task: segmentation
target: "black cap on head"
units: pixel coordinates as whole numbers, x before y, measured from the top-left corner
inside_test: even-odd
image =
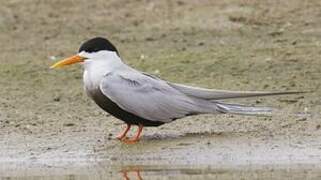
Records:
[[[78,53],[84,51],[89,53],[93,52],[97,52],[101,50],[113,51],[117,53],[118,55],[118,52],[114,45],[106,39],[101,37],[95,37],[83,43],[79,49]]]

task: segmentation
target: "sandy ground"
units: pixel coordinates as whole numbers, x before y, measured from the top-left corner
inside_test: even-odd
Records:
[[[321,2],[317,0],[261,1],[257,0],[191,1],[153,1],[145,0],[135,1],[123,0],[69,1],[57,0],[47,1],[25,0],[0,1],[0,86],[0,177],[18,179],[102,179],[108,177],[119,179],[127,173],[130,178],[165,179],[240,179],[318,179],[321,175],[321,131],[320,112],[321,48]],[[82,68],[76,65],[62,70],[51,70],[47,68],[55,61],[74,54],[82,41],[95,36],[107,37],[117,46],[123,59],[133,67],[171,81],[211,88],[237,90],[303,90],[312,92],[295,96],[246,99],[237,102],[278,107],[282,109],[271,117],[249,117],[230,115],[211,116],[207,115],[190,117],[156,128],[146,128],[141,142],[136,145],[124,145],[113,138],[123,127],[121,122],[105,113],[86,97],[82,87]]]

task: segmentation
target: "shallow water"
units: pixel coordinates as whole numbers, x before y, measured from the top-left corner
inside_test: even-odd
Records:
[[[134,145],[124,145],[117,141],[113,140],[103,146],[95,145],[97,150],[91,151],[86,144],[78,144],[78,148],[73,150],[69,147],[64,147],[51,150],[35,150],[30,156],[30,151],[22,152],[15,148],[7,148],[0,160],[0,177],[3,179],[62,179],[317,179],[321,178],[321,151],[318,144],[319,140],[312,141],[303,139],[301,143],[296,143],[296,139],[281,136],[265,139],[258,137],[248,136],[237,134],[205,134],[199,135],[195,134],[175,138],[155,139],[145,139],[138,144]],[[75,142],[79,137],[68,138],[70,142]],[[33,139],[33,143],[38,145],[37,139]],[[72,146],[76,144],[69,143]]]
[[[153,166],[155,165],[123,166],[119,167],[104,165],[95,166],[95,169],[90,168],[70,169],[57,169],[54,167],[48,167],[45,169],[39,169],[30,174],[27,171],[2,177],[1,179],[23,179],[27,180],[44,179],[56,180],[61,179],[69,180],[76,179],[317,179],[321,178],[321,167],[313,165],[278,166],[254,166],[223,167],[211,166],[181,166],[173,165]]]

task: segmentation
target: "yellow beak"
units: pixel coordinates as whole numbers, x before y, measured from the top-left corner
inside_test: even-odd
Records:
[[[74,56],[67,58],[57,62],[58,63],[53,64],[50,68],[52,69],[53,68],[63,67],[61,66],[69,65],[77,63],[82,62],[86,59],[85,58],[78,55],[74,55]]]

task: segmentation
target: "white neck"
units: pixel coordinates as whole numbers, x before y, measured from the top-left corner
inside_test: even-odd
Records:
[[[99,88],[99,86],[100,82],[104,75],[105,75],[111,72],[115,72],[116,71],[128,67],[122,61],[116,52],[108,51],[100,51],[98,52],[92,53],[80,52],[79,55],[87,58],[83,64],[84,66],[84,76],[83,74],[84,85],[86,90]]]

